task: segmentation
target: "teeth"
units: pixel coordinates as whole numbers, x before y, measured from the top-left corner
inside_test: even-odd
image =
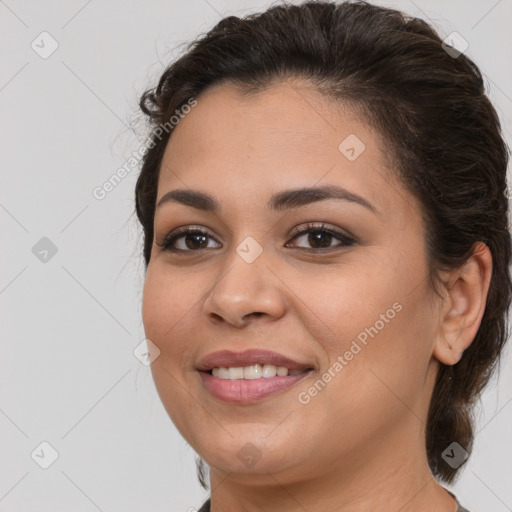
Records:
[[[228,373],[228,378],[229,380],[242,379],[244,378],[244,368],[242,367],[232,367],[234,368],[229,368],[227,369]]]
[[[277,367],[277,376],[287,376],[288,374],[288,369],[284,367]]]
[[[264,378],[269,378],[277,376],[289,376],[297,375],[304,372],[301,370],[294,370],[290,371],[285,367],[278,367],[274,365],[266,364],[264,365],[257,364],[244,367],[229,367],[231,368],[222,367],[212,368],[212,375],[219,378],[230,380],[246,379],[248,380]]]
[[[246,367],[243,368],[243,378],[246,379],[258,379],[262,377],[262,369],[261,365],[257,364],[254,365]]]
[[[223,368],[214,368],[212,372],[213,375],[217,377],[225,379],[229,379],[229,373],[227,368],[221,367]]]
[[[266,378],[270,378],[276,376],[277,372],[277,367],[273,365],[269,365],[267,364],[263,366],[263,377]]]

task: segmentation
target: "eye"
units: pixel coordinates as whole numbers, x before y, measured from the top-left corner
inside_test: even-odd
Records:
[[[332,250],[353,245],[356,241],[337,229],[327,227],[324,223],[317,225],[310,223],[303,229],[297,228],[294,232],[294,236],[292,240],[298,240],[303,239],[313,248],[301,247],[308,252],[320,252],[323,250]],[[337,239],[342,243],[332,246],[331,244],[333,239]]]
[[[164,238],[161,242],[157,242],[157,244],[163,251],[178,252],[194,252],[212,247],[208,247],[208,238],[213,238],[208,231],[198,228],[183,227],[185,228],[179,228]]]
[[[350,246],[354,244],[355,240],[337,229],[327,227],[325,224],[316,225],[311,223],[306,225],[303,229],[297,228],[292,232],[293,236],[292,241],[304,238],[306,242],[310,244],[310,248],[304,247],[298,248],[311,252],[320,252]],[[195,227],[183,227],[175,230],[168,235],[161,241],[157,241],[157,244],[162,250],[176,253],[197,252],[206,249],[214,248],[219,246],[209,246],[208,239],[215,240],[209,232],[203,229]],[[336,245],[332,246],[331,243],[335,238],[341,242]],[[287,247],[291,247],[288,242]]]

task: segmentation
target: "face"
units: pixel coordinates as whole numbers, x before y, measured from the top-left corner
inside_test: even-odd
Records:
[[[306,83],[296,80],[278,84],[252,96],[243,96],[232,86],[225,84],[208,89],[175,128],[166,149],[159,178],[154,240],[143,295],[143,321],[147,338],[161,351],[151,366],[158,393],[170,417],[189,444],[214,470],[252,479],[272,473],[285,482],[355,466],[362,457],[383,458],[415,443],[427,412],[436,370],[431,353],[436,325],[433,294],[427,276],[425,232],[417,200],[398,183],[389,167],[378,135],[345,106],[335,104]],[[167,193],[177,191],[208,193],[209,199],[198,199],[191,195]],[[288,193],[303,188],[322,188],[322,192]],[[210,359],[211,353],[230,351],[232,355]]]

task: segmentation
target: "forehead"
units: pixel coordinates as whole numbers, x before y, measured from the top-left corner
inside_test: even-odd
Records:
[[[245,94],[229,83],[215,86],[208,89],[197,98],[197,106],[178,123],[171,136],[166,157],[176,160],[184,156],[190,161],[199,161],[214,154],[217,160],[231,160],[233,156],[260,159],[271,158],[280,160],[300,156],[314,161],[320,152],[336,159],[339,155],[338,144],[351,130],[368,131],[365,127],[359,125],[354,115],[349,124],[333,123],[334,111],[344,112],[344,117],[350,117],[349,110],[321,95],[313,86],[301,81],[288,80],[271,86],[260,92]]]
[[[168,191],[174,188],[192,188],[212,191],[223,201],[227,199],[236,202],[238,196],[241,203],[249,197],[268,195],[266,191],[328,183],[339,185],[361,194],[378,207],[395,202],[396,188],[382,187],[390,178],[378,134],[359,119],[347,106],[325,97],[306,81],[288,80],[256,93],[244,94],[231,84],[223,84],[209,88],[197,98],[197,105],[184,115],[173,130],[165,151],[160,174],[157,201]]]

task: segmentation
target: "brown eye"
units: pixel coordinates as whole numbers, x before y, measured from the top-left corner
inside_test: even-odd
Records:
[[[355,244],[354,240],[343,233],[331,228],[327,228],[324,224],[320,225],[309,225],[304,229],[298,231],[292,240],[298,240],[303,239],[311,247],[300,247],[306,250],[319,252],[326,249],[335,249],[339,247],[345,247]],[[333,239],[337,239],[340,243],[331,246]]]
[[[208,235],[192,233],[184,234],[184,241],[187,248],[191,250],[195,250],[208,247],[207,241]]]
[[[337,249],[353,245],[355,241],[343,233],[332,228],[328,228],[324,224],[318,225],[311,224],[304,229],[296,231],[292,240],[298,240],[305,239],[305,243],[310,247],[301,247],[294,244],[290,246],[308,251],[319,252]],[[157,244],[162,250],[177,253],[192,253],[213,248],[221,246],[219,245],[210,246],[208,242],[215,240],[208,231],[197,228],[188,228],[184,227],[174,231]],[[338,240],[339,243],[332,245],[333,240]]]
[[[208,239],[213,239],[207,231],[195,228],[186,228],[174,232],[169,235],[161,242],[157,243],[158,246],[162,248],[163,251],[180,252],[192,252],[213,247],[208,247]]]
[[[310,231],[307,240],[310,245],[314,248],[320,248],[329,247],[333,237],[333,235],[324,231]]]

